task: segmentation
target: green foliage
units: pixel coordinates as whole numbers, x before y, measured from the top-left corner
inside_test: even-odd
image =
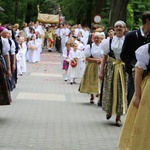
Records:
[[[129,5],[128,3],[127,10],[127,22],[126,20],[127,27],[129,30],[133,29],[133,25],[134,19],[133,10],[130,3]]]
[[[21,25],[22,23],[28,19],[31,21],[36,21],[37,17],[37,6],[39,3],[41,13],[55,14],[59,12],[58,9],[58,5],[60,5],[61,11],[61,12],[65,17],[67,23],[71,24],[80,23],[84,25],[86,25],[93,22],[95,4],[99,3],[102,1],[90,0],[1,0],[0,2],[0,6],[2,6],[5,10],[4,12],[0,12],[0,23],[4,24],[9,23],[13,24],[17,22]],[[150,6],[150,1],[148,0],[130,0],[127,7],[127,21],[126,19],[127,26],[130,30],[138,28],[142,24],[141,20],[141,16],[144,11],[149,10]],[[101,12],[98,13],[102,16],[102,21],[99,23],[103,25],[107,28],[109,23],[110,13],[110,5],[116,1],[105,0],[105,5]]]
[[[40,10],[42,13],[53,14],[55,9],[57,5],[56,5],[55,1],[50,0],[47,0],[43,1],[43,2],[40,6]]]

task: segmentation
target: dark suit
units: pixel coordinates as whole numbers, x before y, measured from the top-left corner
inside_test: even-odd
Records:
[[[141,32],[139,28],[138,30],[132,31],[126,34],[125,39],[123,46],[121,55],[120,56],[122,60],[125,64],[125,69],[128,74],[129,74],[128,87],[128,91],[127,89],[128,93],[127,94],[128,106],[132,98],[134,91],[134,80],[132,76],[132,69],[134,66],[136,62],[136,60],[135,51],[141,46],[149,42],[150,42],[150,33],[146,36],[148,37],[143,37],[141,34]]]

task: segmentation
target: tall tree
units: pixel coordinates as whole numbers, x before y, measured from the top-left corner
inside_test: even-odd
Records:
[[[94,15],[101,14],[103,11],[105,7],[106,1],[107,0],[95,0],[94,5]]]
[[[118,20],[122,20],[126,22],[127,9],[127,5],[129,1],[130,0],[110,0],[111,4],[110,2],[111,6],[110,7],[109,22],[109,26],[113,26],[116,21]]]

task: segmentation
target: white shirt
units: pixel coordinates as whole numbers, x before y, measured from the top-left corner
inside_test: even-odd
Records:
[[[141,46],[135,51],[137,62],[135,66],[139,66],[137,67],[142,68],[145,70],[147,69],[147,66],[149,62],[150,56],[148,52],[148,47],[149,49],[148,44],[146,44]]]
[[[2,55],[4,56],[9,54],[10,46],[10,45],[7,38],[5,38],[1,37],[2,43]]]
[[[84,52],[84,54],[86,58],[90,57],[91,55],[95,58],[102,58],[103,54],[103,52],[101,48],[101,44],[97,45],[94,43],[92,43],[92,47],[90,49],[90,45],[86,45]]]
[[[115,58],[120,60],[120,56],[122,49],[123,44],[124,42],[125,36],[123,36],[120,38],[116,36],[114,36],[112,40],[111,47],[112,51],[113,50],[115,57]],[[108,55],[108,54],[110,51],[110,43],[109,45],[110,39],[104,39],[101,44],[101,48],[102,48],[104,54],[107,55]]]

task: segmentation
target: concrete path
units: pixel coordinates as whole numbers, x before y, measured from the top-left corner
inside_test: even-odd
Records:
[[[80,79],[77,80],[77,84],[70,85],[69,82],[65,82],[63,79],[62,62],[62,57],[59,53],[55,52],[49,53],[46,51],[41,54],[41,62],[35,64],[27,63],[27,73],[22,76],[18,76],[18,83],[16,89],[12,93],[12,97],[13,101],[10,106],[0,106],[0,150],[117,150],[117,144],[118,138],[121,128],[114,125],[115,121],[115,117],[112,117],[109,121],[105,119],[106,114],[102,110],[100,106],[99,108],[96,104],[92,105],[89,104],[89,95],[79,93],[78,90]],[[97,104],[97,99],[95,101]]]

